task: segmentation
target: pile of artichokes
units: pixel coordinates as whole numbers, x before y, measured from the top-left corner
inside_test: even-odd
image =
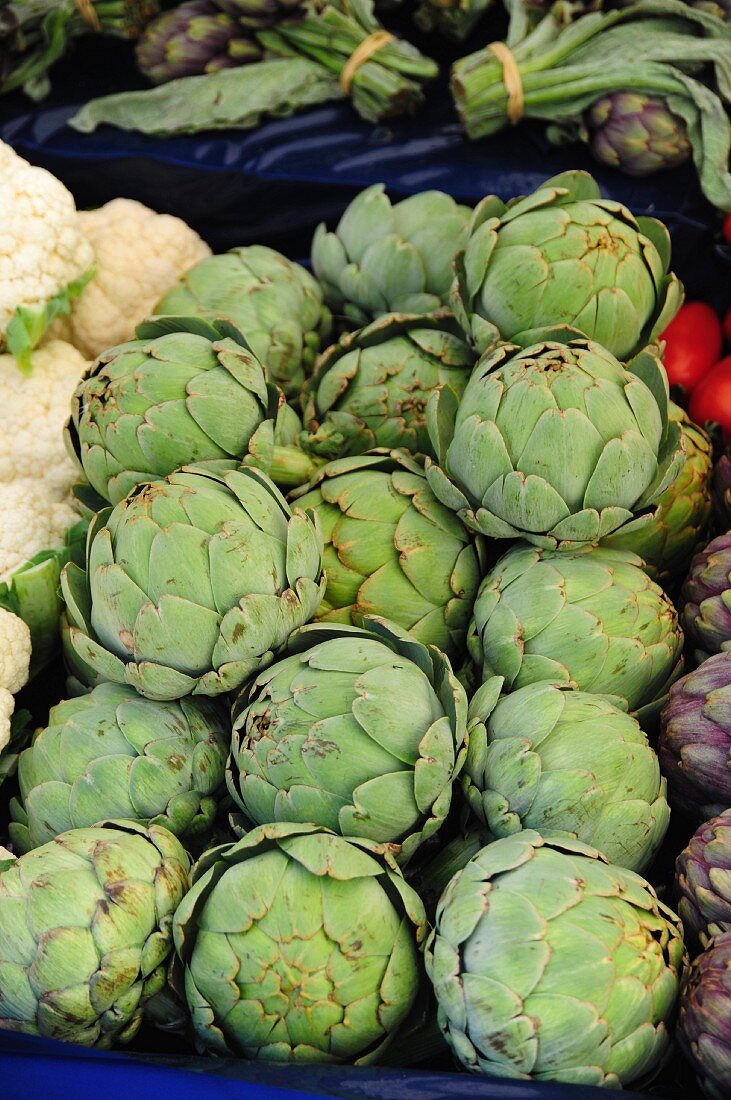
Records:
[[[433,191],[393,204],[377,186],[355,200],[335,228],[319,227],[313,243],[313,273],[258,245],[201,261],[162,301],[133,341],[105,351],[81,378],[71,404],[66,441],[79,466],[78,502],[90,519],[84,560],[64,567],[62,637],[68,689],[20,756],[0,872],[0,1026],[98,1047],[130,1041],[142,1024],[177,1033],[199,1051],[265,1061],[363,1064],[407,1057],[399,1038],[437,1022],[457,1067],[485,1075],[621,1087],[648,1081],[668,1058],[682,989],[681,1042],[710,1096],[728,1095],[728,1047],[713,1014],[731,1011],[731,785],[731,534],[695,558],[677,610],[674,600],[711,523],[711,442],[670,400],[659,335],[682,301],[664,226],[602,200],[593,179],[577,171],[549,180],[535,193],[507,205],[488,197],[472,211]],[[698,832],[678,861],[679,917],[651,885],[672,810]],[[704,950],[689,982],[683,925],[692,951]]]

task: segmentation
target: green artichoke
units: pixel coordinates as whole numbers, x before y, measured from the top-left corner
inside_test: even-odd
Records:
[[[442,310],[425,316],[395,315],[384,316],[357,332],[345,335],[321,357],[304,395],[304,417],[307,430],[300,439],[304,451],[329,459],[360,454],[375,447],[404,448],[414,453],[432,453],[427,430],[426,407],[431,393],[441,385],[461,396],[476,360],[450,313]]]
[[[312,825],[279,823],[257,827],[239,842],[208,851],[195,868],[193,886],[174,916],[175,950],[185,969],[185,989],[199,1047],[215,1052],[277,1062],[372,1062],[377,1060],[415,1002],[419,984],[419,943],[425,933],[425,914],[418,896],[404,881],[388,849],[363,839],[347,840]]]
[[[486,576],[478,593],[467,641],[469,651],[484,680],[495,675],[504,676],[506,692],[543,681],[607,696],[623,709],[642,712],[643,717],[658,710],[671,684],[682,674],[683,637],[674,604],[641,568],[641,560],[628,553],[600,548],[571,552],[544,551],[521,543],[509,549]]]
[[[111,510],[100,512],[89,528],[86,570],[67,564],[61,578],[68,622],[63,641],[75,674],[82,679],[87,668],[99,679],[128,684],[150,699],[169,700],[192,694],[216,695],[237,689],[243,681],[267,665],[292,632],[313,617],[325,591],[321,573],[322,540],[315,517],[299,511],[293,513],[268,477],[254,468],[218,473],[192,465],[158,482],[141,485]]]
[[[264,369],[235,329],[225,321],[209,323],[199,318],[171,318],[140,325],[137,339],[118,346],[103,354],[82,377],[71,400],[71,418],[66,429],[68,445],[92,487],[106,500],[117,505],[137,484],[167,475],[191,462],[220,460],[257,465],[272,473],[282,484],[301,485],[313,471],[312,461],[289,444],[297,438],[301,425],[295,412],[284,402],[280,391],[266,380]]]
[[[455,255],[466,243],[470,208],[457,204],[450,196],[438,191],[425,191],[394,204],[388,198],[383,184],[376,184],[361,192],[347,207],[335,231],[328,232],[324,223],[319,225],[313,238],[311,258],[314,271],[324,289],[326,302],[334,310],[361,325],[385,313],[425,314],[435,310],[446,303],[453,279],[452,263]]]
[[[499,699],[500,678],[481,686],[470,704],[470,726],[469,749],[461,782],[472,811],[495,837],[506,837],[525,828],[578,839],[597,848],[612,863],[640,872],[650,864],[663,840],[669,821],[665,779],[661,778],[658,759],[636,720],[602,697],[543,683],[529,685]]]
[[[625,367],[600,345],[583,340],[543,342],[524,350],[506,344],[486,355],[475,368],[459,402],[446,386],[436,393],[428,405],[428,427],[438,465],[427,461],[427,475],[435,495],[473,528],[495,538],[522,537],[539,546],[569,548],[596,542],[649,509],[677,478],[684,459],[680,425],[668,417],[667,379],[659,360],[648,350]]]
[[[325,597],[315,617],[320,621],[358,624],[365,614],[385,616],[407,630],[420,643],[436,645],[452,659],[461,656],[477,589],[484,570],[484,543],[480,536],[473,537],[456,516],[435,499],[421,467],[405,452],[384,452],[333,461],[316,474],[310,484],[294,496],[299,507],[312,510],[318,517],[325,539],[323,562],[326,578]]]
[[[98,1047],[131,1041],[141,1024],[145,1002],[165,984],[165,962],[172,949],[172,918],[188,887],[189,859],[177,839],[165,828],[115,821],[64,833],[53,841],[0,866],[0,1028]]]
[[[389,844],[403,863],[442,825],[450,806],[452,784],[464,764],[467,741],[467,696],[443,655],[434,647],[425,647],[383,619],[365,617],[366,630],[333,624],[306,626],[290,638],[288,656],[260,674],[236,702],[228,779],[230,793],[249,820],[262,825],[272,821],[311,822],[343,835]]]
[[[203,698],[164,703],[142,699],[132,688],[105,682],[81,698],[62,701],[51,709],[47,726],[36,734],[32,746],[21,754],[18,768],[22,805],[15,800],[11,805],[10,836],[16,849],[23,852],[48,842],[69,829],[86,827],[108,818],[123,818],[165,827],[186,841],[211,833],[224,776],[231,729],[225,709],[216,701]]]
[[[166,294],[154,309],[157,315],[224,317],[233,323],[244,335],[255,356],[265,365],[270,381],[280,386],[287,395],[297,395],[311,370],[322,339],[329,335],[331,328],[331,314],[323,302],[322,290],[310,273],[271,248],[259,245],[250,245],[204,259],[186,273],[176,287]]]
[[[676,588],[688,572],[692,557],[705,539],[711,518],[711,478],[713,473],[712,444],[705,431],[692,422],[681,407],[669,402],[669,420],[677,422],[680,428],[685,460],[676,479],[656,500],[649,510],[601,540],[601,546],[634,552],[643,559],[646,571],[666,589]]]
[[[425,963],[437,995],[440,1025],[457,1058],[468,1070],[498,1076],[620,1088],[653,1071],[661,1064],[671,1041],[668,1030],[686,960],[679,919],[659,901],[650,885],[632,871],[606,864],[597,851],[579,841],[543,836],[531,829],[489,844],[452,879],[437,908],[436,926],[426,945]]]
[[[570,325],[623,360],[642,349],[664,330],[682,304],[682,285],[669,270],[670,239],[666,226],[652,218],[636,218],[620,203],[601,198],[599,186],[587,172],[571,171],[548,180],[532,194],[506,203],[492,195],[481,201],[472,215],[466,248],[455,260],[456,277],[451,294],[452,309],[480,352],[502,339],[525,345],[535,342],[549,326]]]

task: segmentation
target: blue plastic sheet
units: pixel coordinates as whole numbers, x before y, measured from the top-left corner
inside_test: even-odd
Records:
[[[4,1100],[64,1100],[100,1096],[107,1100],[157,1100],[174,1096],[176,1100],[325,1100],[463,1100],[468,1096],[470,1100],[606,1100],[606,1091],[598,1088],[488,1079],[458,1074],[328,1067],[275,1067],[230,1060],[189,1059],[182,1070],[177,1059],[138,1058],[120,1053],[106,1053],[16,1034],[0,1031],[0,1088]],[[642,1100],[635,1093],[624,1093],[628,1100]]]
[[[479,142],[468,142],[461,132],[445,84],[433,88],[426,108],[414,119],[376,128],[361,121],[347,103],[325,106],[245,132],[226,131],[162,139],[124,132],[105,125],[89,136],[76,133],[65,123],[83,101],[113,89],[143,85],[125,45],[89,40],[54,70],[53,97],[37,108],[19,94],[0,101],[0,138],[13,144],[22,155],[51,169],[73,190],[81,206],[97,205],[120,194],[188,219],[217,251],[249,242],[269,243],[292,256],[307,255],[314,226],[323,218],[332,224],[359,189],[382,180],[394,198],[432,187],[444,190],[469,203],[491,192],[506,198],[530,191],[548,176],[572,167],[586,168],[597,176],[605,194],[626,204],[636,213],[649,213],[667,222],[673,236],[674,265],[692,296],[717,297],[724,272],[711,257],[720,220],[701,195],[691,166],[637,180],[596,164],[583,146],[555,148],[545,140],[540,126],[527,124]]]

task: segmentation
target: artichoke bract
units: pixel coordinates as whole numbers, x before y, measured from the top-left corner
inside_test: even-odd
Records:
[[[322,290],[310,273],[271,248],[259,245],[251,245],[206,258],[188,271],[177,285],[165,295],[155,308],[155,315],[219,317],[227,318],[241,331],[256,357],[265,365],[270,381],[280,386],[287,395],[297,395],[312,368],[322,339],[330,333],[332,316],[323,302]]]
[[[710,655],[731,649],[731,531],[714,538],[692,561],[690,571],[681,591],[682,621],[685,630],[696,651],[697,660],[703,661]]]
[[[688,673],[671,688],[669,699],[662,713],[659,752],[661,768],[667,779],[670,802],[692,820],[701,823],[731,807],[731,719],[728,712],[731,699],[731,653],[721,653],[703,662],[699,668]]]
[[[437,391],[428,404],[428,427],[436,463],[427,462],[427,475],[435,495],[472,527],[495,539],[523,537],[539,546],[568,548],[595,543],[652,506],[679,474],[684,456],[679,423],[668,419],[667,379],[659,360],[648,350],[625,367],[608,350],[586,340],[542,342],[524,350],[505,344],[482,358],[472,373],[459,401],[447,386]]]
[[[237,689],[245,679],[267,665],[292,632],[312,617],[323,597],[322,540],[315,517],[291,509],[269,478],[254,468],[218,473],[193,465],[153,483],[141,485],[113,509],[99,512],[89,529],[85,570],[69,563],[60,579],[68,616],[63,641],[77,676],[89,667],[98,678],[130,685],[147,698],[170,700],[189,694],[217,695]]]
[[[679,914],[683,922],[687,938],[706,947],[714,937],[731,931],[731,809],[702,824],[676,860],[675,883]]]
[[[411,452],[431,453],[426,414],[428,398],[437,387],[444,386],[459,397],[463,392],[476,358],[447,310],[427,315],[386,315],[359,331],[345,335],[322,355],[304,394],[304,418],[306,431],[300,440],[303,450],[329,459],[360,454],[377,447],[406,449]]]
[[[223,781],[230,738],[230,723],[225,709],[218,701],[202,698],[163,703],[142,699],[132,688],[106,682],[80,698],[63,701],[51,709],[47,726],[36,734],[31,747],[21,754],[18,769],[22,804],[15,800],[11,805],[10,834],[16,849],[22,852],[53,840],[60,833],[111,818],[123,818],[165,827],[185,841],[211,833]]]
[[[435,928],[426,945],[425,963],[437,997],[440,1025],[457,1058],[469,1070],[501,1077],[528,1078],[619,1088],[651,1072],[660,1065],[670,1041],[668,1028],[685,960],[680,921],[659,901],[651,887],[632,871],[606,864],[597,851],[580,842],[527,831],[490,843],[451,880],[438,905]]]
[[[642,558],[646,571],[666,589],[675,588],[686,574],[693,555],[705,538],[711,516],[711,501],[710,484],[713,467],[711,442],[706,433],[689,419],[683,410],[671,402],[668,417],[680,425],[685,461],[675,481],[662,493],[648,510],[601,540],[601,545],[635,553]]]
[[[365,617],[365,629],[333,625],[308,625],[291,637],[287,656],[259,675],[237,701],[228,776],[229,791],[248,819],[257,824],[280,821],[316,823],[340,834],[391,844],[400,862],[406,862],[420,844],[439,829],[449,811],[453,782],[464,762],[467,744],[467,696],[443,655],[434,647],[425,647],[381,618]]]
[[[335,311],[362,325],[385,313],[428,313],[445,304],[453,281],[452,262],[456,253],[466,242],[470,208],[458,204],[447,194],[437,191],[424,191],[392,205],[382,184],[375,184],[361,192],[348,206],[335,231],[329,232],[324,223],[318,226],[312,242],[312,267],[324,289],[326,302]]]
[[[295,412],[285,404],[280,391],[266,380],[264,369],[235,328],[223,321],[208,323],[200,318],[172,318],[144,323],[137,329],[138,339],[115,347],[101,356],[82,377],[72,398],[70,420],[66,429],[67,444],[94,490],[114,505],[120,501],[138,484],[167,475],[187,464],[199,462],[255,463],[287,483],[286,464],[291,466],[290,484],[301,484],[311,473],[312,463],[290,445],[302,427]]]
[[[165,963],[172,950],[172,918],[188,887],[189,859],[178,840],[166,829],[156,826],[145,828],[128,821],[111,821],[89,828],[69,831],[13,861],[0,863],[0,1028],[102,1048],[132,1040],[141,1024],[145,1002],[164,986]]]
[[[719,938],[694,961],[680,1004],[679,1023],[676,1031],[678,1043],[683,1053],[695,1070],[703,1093],[712,1100],[727,1100],[731,1092],[731,1041],[729,1035],[729,1021],[731,1017],[731,932]]]
[[[293,496],[299,507],[312,510],[318,517],[325,541],[323,561],[326,578],[325,597],[315,617],[319,621],[357,624],[365,614],[385,616],[407,630],[417,641],[437,646],[452,659],[462,656],[468,624],[484,567],[485,552],[482,538],[469,532],[456,516],[435,499],[421,467],[405,452],[388,452],[332,461],[322,468],[307,486]]]
[[[664,100],[659,97],[625,91],[620,91],[596,100],[585,113],[582,132],[597,160],[632,176],[642,176],[664,169],[677,167],[690,159],[692,151],[684,120],[670,110]]]
[[[496,675],[504,677],[506,692],[543,681],[609,697],[622,708],[648,716],[658,708],[670,686],[682,673],[683,637],[672,602],[641,568],[641,559],[625,552],[598,548],[570,552],[546,551],[519,543],[506,552],[481,583],[466,643],[473,661],[484,679]]]
[[[496,838],[508,836],[528,827],[544,834],[572,836],[596,848],[612,863],[640,872],[653,860],[667,829],[670,814],[658,760],[638,722],[602,697],[540,683],[525,687],[498,700],[499,680],[483,685],[470,702],[470,726],[469,747],[462,779],[463,791],[472,810]]]
[[[185,989],[198,1045],[214,1053],[278,1062],[374,1062],[410,1012],[419,988],[419,944],[425,933],[425,914],[419,897],[404,881],[388,848],[363,839],[348,840],[314,826],[279,823],[256,828],[236,844],[207,851],[195,868],[193,885],[174,917],[175,950],[185,969]]]
[[[450,298],[451,307],[480,352],[502,339],[524,345],[532,343],[546,327],[569,325],[622,360],[630,357],[661,334],[680,307],[683,295],[681,284],[670,271],[670,236],[663,223],[647,217],[636,218],[618,202],[602,199],[597,182],[587,172],[571,171],[548,180],[532,194],[506,203],[491,195],[474,208],[466,248],[455,257],[456,276]]]

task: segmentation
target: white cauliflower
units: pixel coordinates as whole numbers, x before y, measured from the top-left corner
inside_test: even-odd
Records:
[[[14,695],[28,682],[31,651],[31,641],[30,630],[23,620],[9,611],[0,608],[0,753],[9,743],[11,732],[11,721],[15,705]]]
[[[29,367],[28,354],[38,342],[52,317],[68,307],[62,297],[70,284],[78,283],[92,268],[94,260],[92,245],[82,232],[72,195],[61,182],[45,170],[31,165],[16,154],[10,146],[0,141],[0,349],[6,346],[18,356],[25,368]]]
[[[72,306],[70,317],[55,330],[92,359],[108,348],[133,338],[137,326],[151,314],[156,304],[192,266],[212,253],[197,234],[177,217],[156,213],[134,200],[118,198],[96,210],[78,213],[78,222],[93,249],[95,257],[95,276]]]
[[[0,376],[3,380],[3,398],[0,404],[0,488],[21,480],[31,480],[55,501],[65,500],[73,483],[79,480],[79,472],[65,450],[63,428],[68,418],[72,394],[87,365],[81,353],[71,345],[58,340],[51,340],[33,353],[33,372],[24,375],[11,355],[0,355]],[[0,553],[0,576],[7,571],[5,558]]]
[[[82,355],[73,347],[55,339],[34,352],[32,374],[23,374],[12,355],[0,355],[0,370],[5,390],[0,407],[0,632],[0,751],[9,727],[6,722],[12,714],[12,685],[3,674],[2,629],[8,633],[13,620],[21,624],[14,629],[22,634],[22,640],[14,643],[25,654],[23,675],[17,687],[28,679],[28,658],[32,655],[32,674],[40,670],[54,652],[57,643],[60,602],[57,592],[60,569],[84,532],[78,532],[79,516],[71,501],[71,489],[79,477],[78,469],[64,447],[63,427],[68,417],[71,396],[87,365]],[[24,567],[40,553],[43,557],[29,569]],[[67,530],[75,529],[67,540]],[[0,782],[4,772],[0,763]]]
[[[74,481],[79,479],[70,462],[71,472],[65,499],[57,499],[57,493],[42,480],[23,479],[7,483],[0,483],[0,583],[9,583],[13,573],[41,551],[61,548],[64,544],[65,532],[79,520],[79,516],[70,501],[68,492]]]

